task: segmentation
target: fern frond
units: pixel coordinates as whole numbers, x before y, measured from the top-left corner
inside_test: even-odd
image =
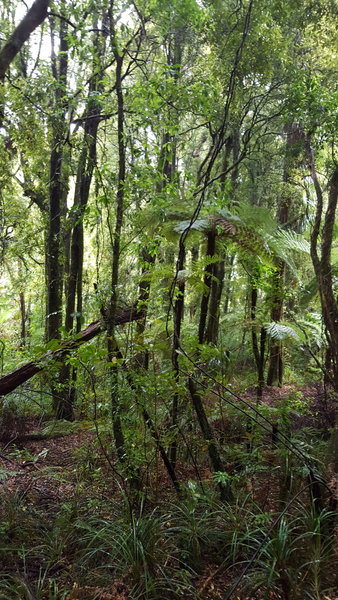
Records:
[[[210,224],[209,220],[203,219],[200,219],[196,220],[192,223],[188,220],[181,221],[175,225],[174,230],[176,233],[180,233],[180,234],[188,230],[203,231],[208,230],[206,229],[210,228]]]
[[[253,230],[260,231],[263,235],[266,233],[274,235],[278,227],[276,220],[270,208],[249,204],[245,202],[240,202],[237,208],[237,213],[239,216],[240,220]]]
[[[276,235],[276,240],[277,244],[282,245],[283,249],[288,250],[293,250],[299,252],[304,252],[308,254],[310,253],[310,245],[308,241],[301,235],[291,230],[287,229],[288,230],[279,229]]]
[[[318,283],[316,277],[313,277],[300,291],[298,301],[300,308],[305,309],[310,303],[316,295],[318,292]]]
[[[277,341],[281,341],[292,338],[299,342],[299,337],[295,330],[290,326],[284,325],[273,321],[265,326],[266,332],[272,339]]]

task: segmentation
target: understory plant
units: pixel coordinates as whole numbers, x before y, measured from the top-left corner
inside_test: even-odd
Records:
[[[89,519],[78,521],[77,526],[77,533],[79,541],[79,550],[76,556],[75,561],[80,573],[80,580],[85,582],[89,566],[91,570],[90,579],[96,577],[98,582],[103,584],[108,582],[113,572],[114,577],[123,578],[127,583],[130,590],[130,598],[135,599],[141,598],[152,599],[169,598],[190,597],[192,590],[189,580],[190,570],[179,561],[178,552],[171,535],[168,535],[168,514],[161,514],[156,507],[148,512],[144,509],[146,504],[142,502],[137,512],[130,508],[127,503],[122,511],[117,506],[106,519]]]

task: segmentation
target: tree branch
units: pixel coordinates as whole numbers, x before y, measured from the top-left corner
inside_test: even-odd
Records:
[[[47,16],[47,9],[49,4],[49,0],[35,0],[35,1],[30,9],[11,35],[6,43],[0,52],[0,81],[3,81],[7,70],[10,64],[18,53],[33,31],[44,21]]]

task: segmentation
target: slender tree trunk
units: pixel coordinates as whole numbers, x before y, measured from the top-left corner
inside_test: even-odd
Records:
[[[31,34],[47,17],[47,10],[50,3],[49,0],[35,0],[25,16],[13,32],[0,51],[0,82],[4,80],[6,72],[8,69],[11,63]]]
[[[62,151],[60,145],[62,141],[54,139],[53,141],[55,145],[52,151],[50,166],[51,179],[50,184],[50,197],[49,228],[47,246],[47,283],[48,287],[47,294],[47,336],[48,340],[60,338],[59,330],[61,322],[61,290],[60,267],[60,190],[61,186],[60,181],[60,174],[62,163]]]
[[[213,268],[208,315],[208,321],[205,334],[205,341],[216,346],[218,337],[221,300],[224,286],[225,274],[225,266],[227,262],[232,266],[231,261],[233,257],[229,258],[226,252],[218,263],[214,263]],[[225,195],[227,178],[226,174],[229,164],[229,160],[232,153],[233,165],[238,161],[240,149],[240,139],[239,130],[235,129],[233,133],[225,143],[222,161],[220,183],[221,189]],[[237,186],[238,174],[238,164],[232,171],[230,176],[231,188],[231,194],[229,204],[229,208],[231,208]],[[231,267],[228,276],[228,281],[227,292],[230,287],[231,275]],[[228,293],[226,303],[229,303]]]
[[[22,20],[12,33],[7,41],[2,47],[0,51],[0,127],[2,126],[4,115],[4,86],[5,76],[12,62],[35,29],[47,18],[47,10],[50,3],[49,0],[35,0],[30,8]]]
[[[329,184],[329,192],[328,203],[325,214],[322,232],[320,265],[316,272],[319,288],[324,320],[326,328],[329,345],[331,352],[333,375],[335,389],[338,393],[338,299],[334,292],[334,288],[331,258],[334,226],[336,221],[338,190],[338,165],[336,165],[331,177]],[[312,252],[312,260],[314,253]],[[315,258],[314,267],[316,262]],[[311,242],[313,246],[313,240]]]
[[[179,362],[179,355],[181,328],[183,319],[184,305],[185,283],[184,277],[179,277],[177,283],[177,289],[173,312],[173,324],[174,328],[172,354],[172,362],[174,373],[174,377],[176,389],[174,393],[171,412],[171,425],[173,440],[170,446],[169,453],[170,461],[174,469],[176,468],[177,454],[177,432],[176,430],[178,422],[179,402],[179,393],[178,388],[180,379]],[[181,239],[177,264],[177,272],[183,271],[185,264],[185,257],[186,253],[184,243]]]
[[[26,309],[25,295],[23,291],[22,290],[19,294],[20,306],[21,327],[20,336],[20,346],[19,346],[22,350],[26,345],[26,322],[27,318]]]
[[[142,276],[139,286],[139,300],[145,309],[145,318],[137,323],[137,334],[140,340],[142,340],[146,325],[147,311],[146,307],[149,299],[150,291],[150,282],[146,275],[148,276],[155,263],[157,253],[158,245],[155,252],[153,247],[142,247],[140,253],[143,265],[142,268]],[[167,132],[162,135],[161,149],[158,164],[158,171],[160,178],[156,185],[156,190],[159,194],[172,179],[175,169],[174,149],[175,145],[175,139]],[[136,358],[142,367],[148,369],[149,354],[146,350]]]
[[[116,359],[116,348],[115,333],[118,293],[120,250],[121,238],[124,210],[124,195],[126,171],[125,137],[124,132],[124,101],[122,87],[122,78],[123,58],[117,49],[114,31],[112,31],[112,41],[116,64],[115,87],[118,114],[117,119],[118,161],[118,174],[116,204],[116,218],[113,245],[113,249],[111,279],[111,294],[107,317],[107,344],[111,391],[111,409],[113,432],[116,448],[119,460],[123,462],[125,459],[125,447],[124,437],[121,420],[121,401],[119,395],[119,371]],[[111,26],[113,30],[113,16],[111,13],[110,18]]]
[[[149,278],[149,274],[155,263],[156,255],[153,251],[151,254],[148,248],[143,247],[140,252],[142,260],[142,265],[141,280],[139,284],[139,304],[144,312],[144,318],[137,322],[136,328],[138,343],[143,344],[143,337],[146,326],[146,322],[148,310],[148,304],[151,284]],[[146,348],[137,354],[136,361],[137,365],[146,370],[149,368],[149,351]]]
[[[190,304],[189,313],[189,319],[191,322],[195,322],[195,318],[197,310],[197,299],[194,297]],[[196,245],[191,248],[191,256],[192,268],[194,268],[194,261],[195,263],[198,261],[199,255],[199,245]]]
[[[67,332],[72,333],[75,319],[75,332],[78,333],[81,329],[83,306],[82,294],[83,280],[84,238],[83,218],[88,201],[93,173],[96,162],[96,156],[97,134],[100,121],[101,108],[96,96],[101,90],[102,71],[101,66],[97,64],[101,59],[104,52],[104,44],[100,38],[102,33],[95,33],[93,46],[95,54],[95,58],[93,66],[94,74],[91,80],[87,101],[87,109],[84,116],[84,128],[83,145],[80,153],[77,171],[74,199],[71,219],[71,223],[64,227],[65,257],[64,261],[68,275],[66,283],[66,303],[65,328]],[[63,399],[65,406],[63,412],[71,418],[73,414],[73,409],[76,399],[77,368],[65,364],[60,373],[60,385],[64,388]],[[95,16],[93,26],[97,30],[97,20]]]
[[[331,262],[331,256],[334,226],[336,217],[338,192],[338,166],[336,165],[331,176],[328,187],[329,191],[326,211],[324,214],[324,202],[323,193],[317,176],[314,159],[313,151],[309,141],[307,141],[307,148],[309,157],[311,174],[314,184],[317,200],[317,206],[315,220],[311,236],[311,256],[318,285],[323,315],[333,368],[333,377],[336,391],[338,391],[338,301],[334,294],[333,276]],[[321,235],[321,245],[320,242],[320,233]]]
[[[256,324],[256,314],[258,294],[257,283],[255,280],[251,280],[251,304],[250,309],[252,326],[251,324],[252,342],[253,352],[255,360],[257,372],[257,379],[258,383],[257,390],[257,397],[261,400],[264,384],[264,365],[265,347],[266,331],[264,327],[260,327],[260,339],[258,339]]]
[[[338,394],[338,299],[334,291],[334,284],[331,261],[331,256],[335,221],[337,212],[338,194],[338,165],[334,165],[328,188],[328,200],[326,210],[324,208],[324,201],[322,189],[316,171],[314,155],[311,145],[310,140],[306,140],[306,146],[308,154],[311,176],[314,184],[317,201],[315,220],[311,235],[311,256],[318,285],[323,317],[332,365],[332,377],[335,393]],[[338,420],[336,411],[335,425],[330,442],[332,450],[328,462],[329,475],[336,485],[338,469],[337,451],[338,443]],[[331,499],[331,506],[335,512],[337,505],[336,496],[333,492]]]
[[[205,336],[205,341],[216,346],[217,343],[219,327],[220,305],[224,283],[225,267],[225,258],[214,264],[213,278],[211,284],[210,298],[208,320]]]
[[[180,278],[179,273],[184,270],[186,253],[184,242],[181,238],[179,247],[178,256],[176,264],[176,273],[178,274],[176,298],[174,302],[173,311],[173,327],[172,364],[174,376],[174,383],[175,389],[172,400],[172,404],[170,414],[170,423],[172,439],[168,451],[168,456],[173,470],[175,470],[177,460],[178,442],[179,394],[178,388],[180,380],[179,361],[179,353],[181,329],[184,313],[184,302],[185,284],[184,277]],[[176,169],[176,140],[174,136],[167,131],[164,135],[164,139],[162,144],[160,161],[162,168],[163,178],[161,182],[161,187],[164,188],[169,183],[174,181]],[[184,26],[176,30],[169,42],[167,62],[170,69],[169,74],[176,85],[180,76],[183,44]],[[176,121],[179,117],[175,109],[169,109],[169,118]]]
[[[235,254],[231,254],[227,261],[226,259],[225,266],[225,270],[227,271],[227,275],[225,279],[225,293],[224,310],[224,314],[227,314],[229,311],[231,297],[232,291],[231,281],[232,281],[233,270],[235,261]]]
[[[291,173],[297,163],[301,149],[299,143],[301,139],[302,133],[298,125],[288,123],[285,128],[286,134],[286,143],[284,163],[283,181],[286,185],[291,183]],[[281,321],[283,317],[286,263],[280,259],[272,281],[273,289],[272,297],[271,320],[277,322]],[[283,346],[281,341],[276,342],[272,339],[270,349],[270,359],[266,385],[271,386],[277,381],[280,387],[283,383]],[[289,213],[292,200],[286,188],[281,198],[277,216],[279,224],[285,228],[289,219]]]
[[[47,313],[46,317],[47,323],[47,340],[60,339],[60,330],[62,315],[62,277],[63,273],[62,222],[61,216],[64,209],[65,191],[68,187],[64,175],[64,142],[66,135],[65,120],[67,105],[65,88],[67,84],[68,58],[67,23],[60,18],[60,48],[58,58],[55,54],[55,42],[54,23],[51,18],[52,64],[52,74],[57,85],[55,95],[55,107],[59,113],[57,117],[53,117],[52,126],[53,137],[50,164],[49,205],[49,227],[47,239]],[[53,408],[57,418],[73,419],[71,406],[63,401],[63,391],[60,386],[52,385]],[[64,4],[60,11],[64,10]]]
[[[285,263],[281,260],[279,264],[279,267],[273,277],[273,291],[271,315],[271,320],[275,322],[281,321],[283,317],[284,289],[285,273]],[[269,366],[267,378],[267,385],[272,386],[277,379],[278,385],[282,386],[283,380],[283,357],[282,359],[283,347],[281,341],[276,342],[272,340],[271,342]]]
[[[224,472],[224,466],[220,456],[216,441],[208,421],[200,394],[198,392],[197,387],[192,377],[188,377],[188,387],[190,392],[192,404],[200,426],[202,434],[208,448],[208,452],[213,471],[216,472]],[[219,489],[222,501],[229,502],[234,498],[229,483],[219,483]]]
[[[205,333],[208,311],[209,300],[210,296],[213,272],[214,272],[214,264],[215,263],[211,262],[206,265],[204,272],[204,277],[203,281],[204,287],[201,303],[199,324],[198,333],[198,343],[203,344],[205,340]],[[207,235],[207,241],[206,256],[212,260],[215,254],[216,234],[216,230],[210,230]]]
[[[224,472],[224,466],[219,453],[218,447],[208,420],[204,407],[202,399],[195,382],[192,377],[188,377],[188,386],[190,393],[193,408],[196,414],[201,430],[203,437],[207,444],[210,461],[214,472]],[[214,270],[214,263],[211,262],[205,266],[204,275],[204,288],[201,303],[198,337],[199,344],[205,343],[206,329],[206,324],[208,312],[208,308]],[[210,230],[207,235],[207,246],[206,255],[211,259],[215,256],[216,234],[216,230]],[[229,484],[219,483],[219,490],[222,501],[231,501],[233,497],[231,489]]]

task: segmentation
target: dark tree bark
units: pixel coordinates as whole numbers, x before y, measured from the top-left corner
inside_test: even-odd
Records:
[[[211,284],[208,321],[205,334],[205,342],[215,345],[217,344],[218,334],[219,328],[220,306],[224,282],[225,268],[225,260],[223,259],[214,264],[213,277]]]
[[[285,262],[280,259],[278,270],[274,273],[272,282],[273,288],[271,315],[271,321],[278,322],[282,320],[283,316],[284,294],[285,266]],[[283,380],[283,349],[281,341],[275,342],[273,339],[271,342],[270,351],[269,366],[267,378],[267,385],[272,386],[277,379],[278,385],[282,386]]]
[[[180,379],[179,364],[179,353],[181,329],[184,315],[184,303],[185,283],[184,278],[178,277],[177,286],[177,293],[173,308],[173,329],[172,363],[174,375],[175,389],[172,401],[170,416],[172,439],[168,452],[169,457],[172,468],[175,470],[177,460],[178,440],[179,396],[178,387]],[[170,74],[175,84],[179,81],[181,69],[184,28],[178,28],[169,43],[168,56],[167,61],[170,68]],[[176,169],[176,138],[167,132],[165,134],[165,141],[162,145],[163,159],[163,174],[162,189],[168,183],[174,180]],[[184,269],[186,252],[184,242],[181,238],[179,246],[178,256],[176,264],[176,272],[177,274]],[[172,120],[177,120],[179,116],[176,111],[169,110],[169,115]]]
[[[61,296],[60,251],[61,219],[60,217],[62,184],[61,182],[62,154],[61,140],[54,139],[54,147],[52,151],[50,163],[50,194],[49,217],[49,227],[47,243],[47,338],[48,340],[60,338],[59,330],[61,323],[61,311],[62,303]]]
[[[251,326],[252,342],[253,352],[256,364],[258,385],[257,388],[257,395],[258,399],[261,399],[264,385],[264,364],[265,352],[266,330],[263,326],[260,329],[260,339],[258,339],[256,324],[256,314],[258,294],[257,284],[257,280],[251,280],[250,309],[252,325]]]
[[[208,314],[208,320],[205,333],[205,342],[216,345],[218,338],[221,301],[224,285],[226,264],[232,266],[233,256],[229,256],[229,252],[223,250],[221,261],[213,264],[212,276]],[[231,156],[232,154],[232,164],[237,165],[231,172],[230,180],[231,184],[231,196],[229,204],[229,208],[231,208],[238,180],[238,170],[239,164],[238,162],[240,150],[240,137],[239,130],[236,128],[226,141],[223,154],[221,169],[220,185],[224,194],[226,191],[227,173]],[[227,299],[231,280],[232,270],[230,266],[227,284]],[[228,298],[226,302],[228,305]]]
[[[142,414],[144,421],[152,436],[156,444],[164,464],[167,470],[169,476],[179,497],[181,492],[179,482],[176,475],[175,469],[165,450],[165,449],[161,442],[160,436],[156,428],[153,423],[149,414],[146,409],[142,408]]]
[[[4,80],[5,75],[8,68],[11,63],[31,34],[47,17],[47,10],[50,3],[49,0],[35,0],[35,1],[23,19],[11,35],[6,43],[0,51],[0,82]]]
[[[63,147],[66,133],[64,122],[67,106],[65,99],[65,87],[67,82],[68,58],[67,25],[62,19],[60,25],[60,50],[58,59],[54,53],[54,30],[53,25],[51,21],[51,32],[53,52],[52,57],[52,73],[57,85],[55,96],[55,106],[61,112],[52,122],[52,143],[50,163],[49,206],[49,226],[47,242],[47,340],[60,339],[59,331],[61,323],[62,293],[61,240],[62,233],[61,228],[61,218],[63,194],[66,182],[63,177]]]
[[[137,336],[142,341],[146,324],[147,308],[150,292],[150,286],[149,274],[155,263],[157,253],[153,247],[147,246],[141,248],[140,255],[142,259],[142,267],[141,280],[139,286],[139,300],[145,311],[145,318],[137,323]],[[175,168],[175,163],[171,151],[168,150],[168,143],[171,148],[175,145],[175,139],[166,132],[162,138],[161,149],[158,164],[158,171],[160,178],[156,185],[156,191],[161,192],[172,179]],[[137,356],[137,361],[143,368],[148,369],[149,357],[149,352],[146,350]]]
[[[231,299],[232,291],[232,287],[231,283],[232,281],[233,269],[235,262],[236,255],[233,253],[229,256],[228,256],[225,262],[225,271],[227,272],[227,276],[225,278],[225,285],[224,283],[225,290],[224,311],[224,315],[228,313]]]
[[[184,270],[186,250],[183,240],[181,238],[177,263],[177,270],[178,276],[176,297],[173,309],[173,324],[174,330],[173,335],[172,362],[176,389],[173,398],[171,412],[171,423],[172,433],[174,437],[169,449],[169,454],[171,465],[175,470],[177,458],[177,434],[176,430],[178,422],[179,404],[179,396],[178,387],[180,378],[179,363],[179,356],[178,351],[180,347],[180,343],[181,329],[183,320],[184,306],[185,282],[184,277],[180,278],[179,273]]]
[[[26,304],[25,295],[23,291],[20,291],[19,295],[20,305],[21,330],[20,333],[20,344],[19,346],[21,349],[25,347],[26,343],[26,335],[27,337],[26,328],[27,317],[26,308]]]
[[[80,331],[82,310],[82,282],[84,242],[83,221],[84,212],[88,202],[90,189],[94,168],[96,164],[97,146],[97,134],[101,116],[101,107],[97,97],[102,89],[101,81],[103,74],[100,63],[104,50],[104,44],[97,33],[94,40],[95,59],[93,67],[95,71],[90,83],[87,101],[87,107],[84,120],[84,135],[78,164],[72,215],[73,227],[71,236],[69,281],[67,287],[67,299],[65,325],[66,331],[71,331],[73,327],[74,315],[76,307],[76,331]],[[95,18],[93,27],[97,29],[97,23]]]
[[[144,318],[138,321],[136,328],[138,342],[143,344],[143,336],[146,326],[146,322],[148,310],[148,304],[150,293],[151,283],[149,277],[150,272],[155,263],[156,258],[156,254],[146,247],[142,247],[140,254],[142,260],[141,279],[139,285],[139,305],[144,312]],[[149,363],[149,353],[147,349],[140,351],[136,356],[136,365],[148,371]]]
[[[52,51],[51,64],[52,74],[56,84],[54,103],[55,115],[51,120],[52,139],[50,165],[49,198],[49,221],[47,239],[46,266],[47,298],[46,331],[47,341],[54,339],[60,339],[60,329],[62,322],[62,296],[64,267],[63,260],[63,237],[64,233],[62,219],[65,208],[68,185],[64,167],[65,157],[64,143],[67,135],[67,129],[65,121],[67,108],[66,92],[68,68],[67,22],[60,18],[59,31],[59,38],[60,44],[58,56],[55,52],[55,31],[53,17],[50,21]],[[71,420],[73,419],[73,408],[64,393],[61,378],[58,386],[52,385],[53,409],[57,418]],[[64,3],[62,3],[61,11],[65,10]]]
[[[205,331],[207,319],[209,301],[211,289],[212,278],[214,270],[214,264],[215,263],[211,262],[206,265],[204,272],[204,280],[203,278],[204,288],[201,303],[199,324],[198,335],[198,343],[203,344],[205,340]],[[206,256],[211,259],[215,256],[216,235],[216,231],[213,229],[208,232],[207,237],[207,241]]]
[[[328,190],[328,203],[325,211],[323,194],[321,186],[317,176],[313,151],[309,139],[306,143],[308,153],[311,175],[314,184],[317,201],[315,220],[311,236],[311,256],[318,285],[325,327],[332,363],[333,378],[335,390],[338,393],[338,300],[335,296],[331,260],[334,227],[337,209],[338,191],[338,165],[335,165],[329,181]]]

